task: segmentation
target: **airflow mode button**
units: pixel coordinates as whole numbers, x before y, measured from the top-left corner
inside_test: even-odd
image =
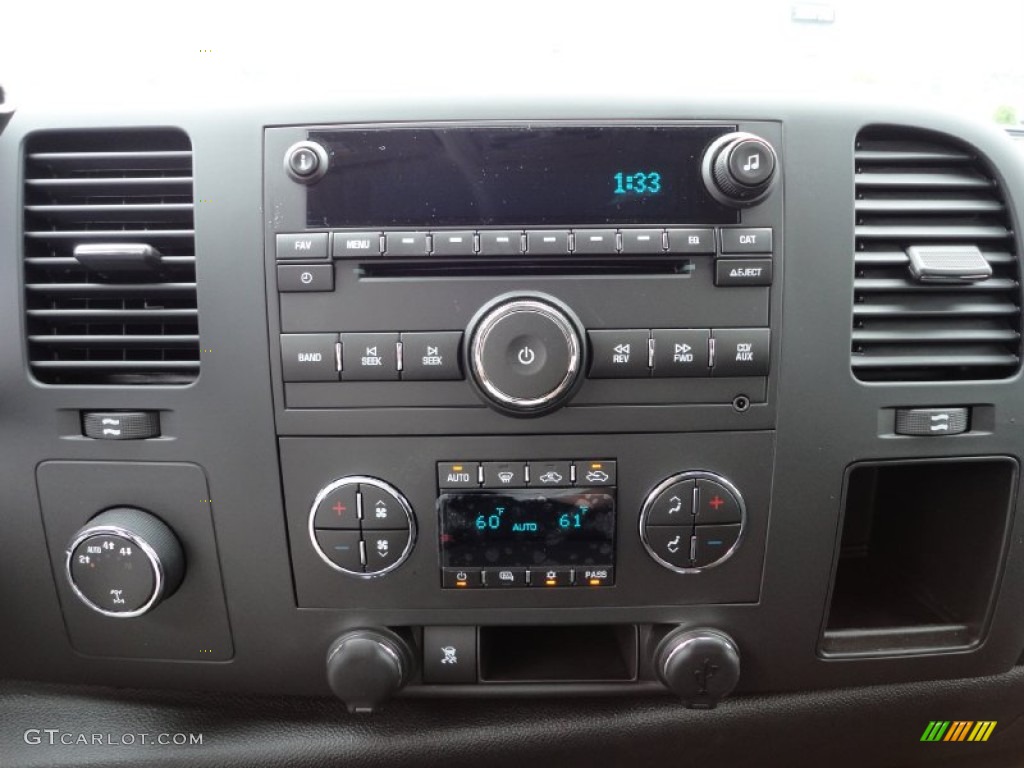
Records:
[[[956,407],[948,408],[934,407],[932,408],[901,408],[896,410],[896,421],[895,430],[896,434],[908,436],[937,436],[962,434],[968,430],[969,424],[969,409],[965,407]]]

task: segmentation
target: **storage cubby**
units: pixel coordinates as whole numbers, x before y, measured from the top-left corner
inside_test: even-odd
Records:
[[[1018,464],[1010,458],[963,458],[954,459],[858,464],[848,471],[841,537],[821,651],[824,656],[865,656],[937,652],[968,648],[981,642],[998,585],[1008,527],[1012,513]]]
[[[481,682],[507,683],[546,682],[598,682],[631,681],[637,678],[638,648],[637,626],[633,625],[571,625],[567,626],[522,626],[480,627],[479,634],[480,673]]]

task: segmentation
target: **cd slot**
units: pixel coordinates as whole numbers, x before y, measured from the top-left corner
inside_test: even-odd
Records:
[[[522,259],[491,260],[485,261],[474,259],[448,259],[376,261],[359,263],[358,270],[360,277],[374,278],[381,277],[500,277],[505,276],[520,277],[524,275],[561,276],[588,275],[676,275],[693,273],[693,261],[687,258],[663,257],[624,260],[620,258],[601,259],[593,257],[583,258],[566,258],[538,260]]]

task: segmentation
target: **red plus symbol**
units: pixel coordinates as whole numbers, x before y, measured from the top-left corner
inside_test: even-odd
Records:
[[[341,516],[343,512],[347,511],[347,506],[343,505],[339,502],[335,502],[337,503],[331,508],[340,516]]]
[[[709,501],[709,505],[717,511],[719,507],[723,505],[725,502],[721,497],[716,495]]]

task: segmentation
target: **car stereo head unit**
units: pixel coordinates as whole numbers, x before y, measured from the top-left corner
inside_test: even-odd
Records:
[[[275,386],[280,397],[279,424],[292,434],[393,433],[408,430],[412,413],[419,432],[522,431],[514,422],[539,419],[554,432],[681,428],[720,428],[740,413],[751,429],[768,423],[754,414],[770,402],[772,286],[781,267],[781,128],[772,122],[540,122],[320,126],[269,128],[266,133],[267,259],[272,318],[280,332]]]

